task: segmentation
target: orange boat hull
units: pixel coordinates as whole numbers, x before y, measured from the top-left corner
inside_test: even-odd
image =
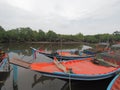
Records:
[[[111,82],[108,87],[107,90],[120,90],[120,75],[117,75]]]
[[[66,79],[68,75],[70,75],[74,77],[74,76],[77,77],[77,80],[80,76],[80,78],[83,77],[84,79],[84,76],[89,78],[90,76],[90,78],[99,79],[107,78],[107,76],[110,77],[114,75],[115,75],[115,73],[120,71],[119,68],[112,67],[108,67],[100,65],[95,64],[91,62],[92,58],[85,58],[87,59],[79,60],[63,61],[60,63],[63,65],[67,68],[71,68],[73,73],[65,73],[60,69],[52,62],[40,62],[32,63],[30,66],[31,70],[38,71],[38,72],[50,74],[50,76],[54,76],[53,77],[56,75],[58,76],[55,76],[61,78],[65,76]],[[97,77],[99,78],[94,78]]]

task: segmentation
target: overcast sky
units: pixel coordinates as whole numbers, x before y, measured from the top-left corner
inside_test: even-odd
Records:
[[[33,29],[33,30],[37,30],[41,29],[46,32],[49,30],[52,30],[58,34],[74,34],[81,33],[85,35],[101,34],[106,33],[110,33],[110,34],[117,30],[119,31],[120,29],[120,0],[0,0],[0,24],[3,28],[7,30],[14,29],[20,27],[29,27]]]

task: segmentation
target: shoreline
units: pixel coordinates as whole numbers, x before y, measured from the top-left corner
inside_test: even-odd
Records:
[[[32,43],[39,44],[39,43],[43,44],[56,43],[69,44],[80,44],[85,42],[74,42],[70,41],[72,42],[25,42],[28,43]]]

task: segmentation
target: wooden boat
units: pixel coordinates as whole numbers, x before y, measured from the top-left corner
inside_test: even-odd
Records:
[[[98,57],[102,58],[107,61],[112,63],[120,65],[120,56],[118,55],[111,54],[107,52],[105,52],[100,54],[99,53]]]
[[[105,42],[101,43],[98,43],[96,46],[96,52],[104,52],[109,50],[109,43],[103,43]]]
[[[99,43],[97,44],[96,44],[95,48],[92,48],[86,49],[83,51],[84,53],[94,55],[100,53],[109,51],[110,47],[109,49],[109,43]]]
[[[59,60],[70,60],[83,58],[94,57],[94,55],[90,55],[80,52],[81,53],[77,52],[77,53],[78,54],[67,51],[62,51],[52,52],[48,52],[47,50],[47,52],[43,50],[38,50],[34,48],[31,49],[34,50],[34,56],[36,52],[37,52],[46,56],[53,59],[54,57],[54,56]]]
[[[92,57],[76,59],[76,60],[60,61],[56,60],[58,59],[54,57],[54,60],[51,62],[40,62],[26,63],[25,61],[23,62],[22,60],[16,59],[10,60],[11,63],[14,64],[27,68],[33,71],[39,72],[40,73],[44,76],[60,78],[61,79],[65,79],[70,80],[68,79],[75,80],[79,80],[88,81],[99,80],[106,79],[110,78],[114,76],[120,72],[120,66],[119,64],[115,64],[114,62],[114,64],[107,61],[105,61],[102,59],[93,59]]]
[[[116,64],[120,65],[120,44],[116,44],[111,46],[111,50],[110,50],[107,52],[99,53],[101,54],[97,55],[105,60],[110,62]]]
[[[10,67],[7,53],[6,53],[0,49],[0,76],[3,76],[4,73],[8,73],[10,71]]]
[[[120,90],[120,74],[116,75],[112,81],[110,83],[107,89],[108,90]]]
[[[115,76],[118,72],[119,74],[120,70],[119,65],[113,65],[109,63],[102,61],[105,63],[109,64],[109,66],[106,66],[98,64],[93,63],[93,58],[83,58],[80,60],[76,60],[62,61],[60,62],[56,59],[55,58],[53,62],[35,62],[31,64],[30,65],[30,69],[34,71],[40,72],[42,75],[51,77],[55,77],[63,79],[80,80],[86,80],[84,81],[93,80],[99,80],[109,78]],[[99,62],[101,62],[100,59]]]

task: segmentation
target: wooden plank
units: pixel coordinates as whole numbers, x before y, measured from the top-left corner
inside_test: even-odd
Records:
[[[57,67],[66,73],[67,73],[66,67],[60,62],[56,59],[55,58],[54,62]]]
[[[16,58],[14,58],[10,60],[10,63],[13,64],[23,67],[29,69],[30,67],[30,65],[31,63],[23,61],[23,60]]]

